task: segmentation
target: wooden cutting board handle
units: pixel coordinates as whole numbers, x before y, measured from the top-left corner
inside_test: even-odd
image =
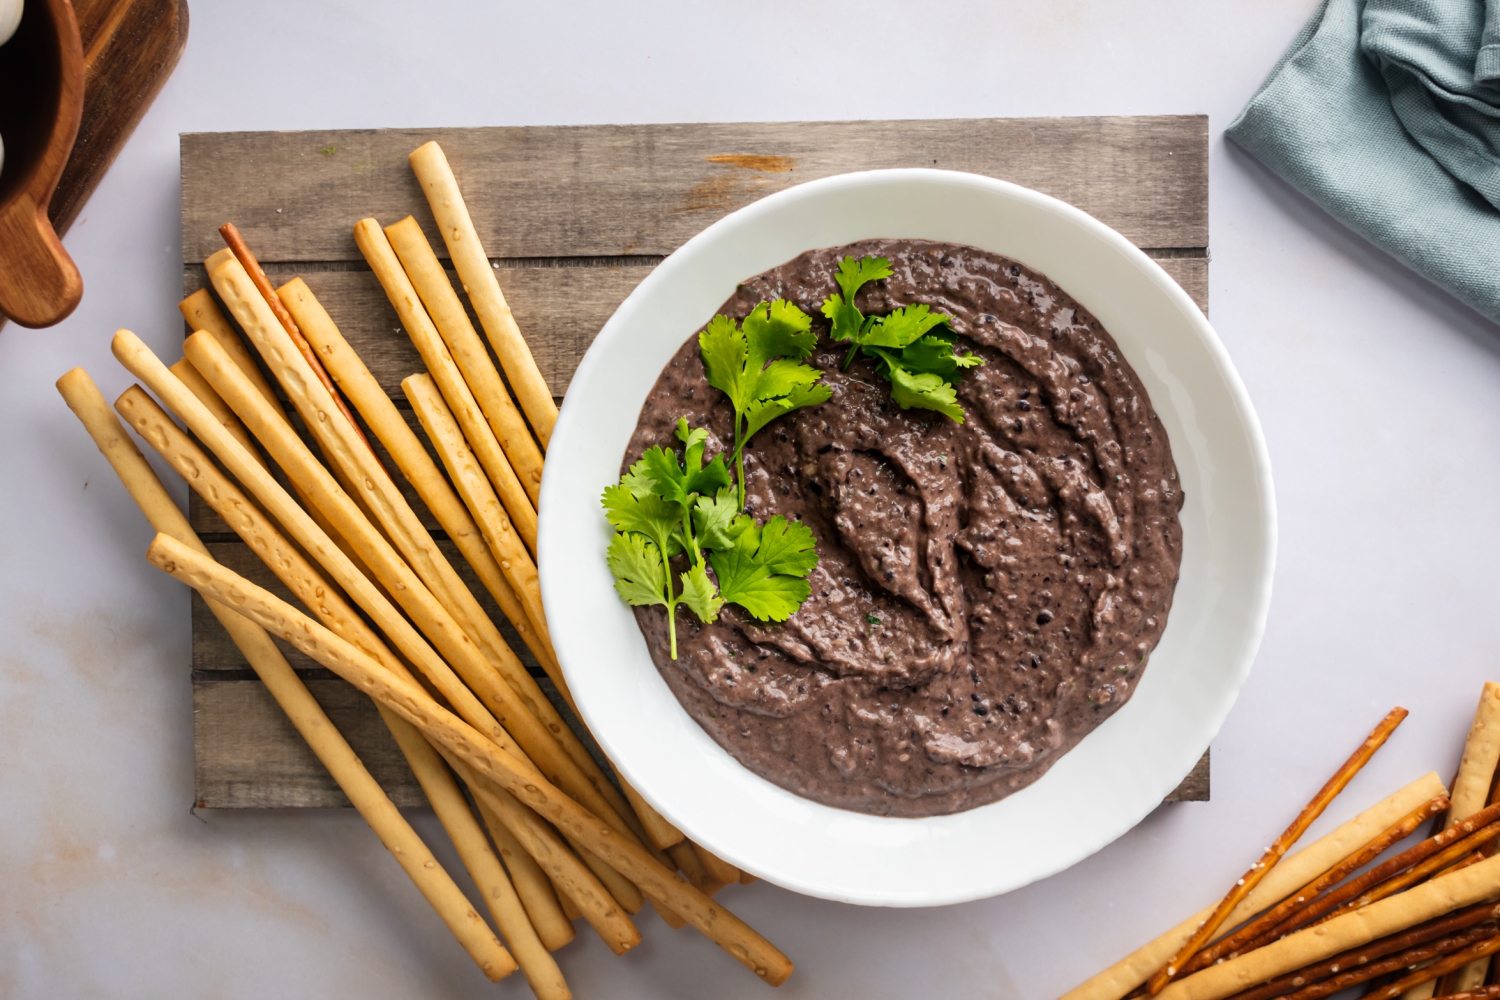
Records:
[[[24,145],[6,151],[8,160],[17,160],[28,173],[4,184],[7,192],[0,204],[0,312],[25,327],[48,327],[69,316],[82,297],[82,277],[58,238],[47,215],[47,207],[65,165],[78,130],[83,105],[84,59],[77,22],[70,0],[30,0],[15,36],[8,43],[10,59],[21,58],[24,68],[36,74],[21,91],[39,102],[56,93],[55,116],[42,134],[18,135]]]

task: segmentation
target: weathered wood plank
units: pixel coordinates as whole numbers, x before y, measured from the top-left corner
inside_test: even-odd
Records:
[[[413,213],[434,236],[430,213],[407,164],[406,154],[428,140],[440,141],[457,175],[487,251],[493,257],[665,255],[717,218],[778,189],[835,173],[893,167],[929,167],[968,171],[1010,180],[1061,198],[1093,214],[1142,247],[1202,247],[1207,245],[1207,116],[1002,119],[221,133],[188,133],[181,136],[184,263],[198,263],[220,248],[217,226],[232,219],[263,261],[358,261],[351,228],[358,219],[372,215],[387,224]]]

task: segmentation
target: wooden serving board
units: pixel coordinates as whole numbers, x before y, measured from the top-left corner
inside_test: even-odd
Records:
[[[405,156],[429,139],[442,143],[522,330],[554,392],[562,396],[584,351],[614,309],[660,260],[714,220],[765,195],[803,181],[854,170],[919,166],[968,171],[1009,180],[1067,200],[1114,227],[1156,259],[1202,307],[1207,308],[1208,119],[1202,116],[729,124],[184,134],[181,139],[184,294],[206,284],[202,261],[222,247],[217,227],[233,220],[277,284],[296,273],[306,280],[396,403],[414,424],[398,382],[423,366],[351,238],[354,222],[371,215],[385,225],[414,214],[443,260],[447,254]],[[343,806],[348,803],[282,715],[197,594],[193,594],[193,656],[197,806],[209,808]],[[288,646],[288,658],[397,805],[421,805],[421,792],[368,699]],[[193,496],[189,517],[217,558],[289,600],[290,596],[218,517]],[[1168,800],[1208,799],[1208,754]],[[470,586],[538,678],[542,673],[471,575]],[[419,502],[408,495],[463,575],[469,570]]]

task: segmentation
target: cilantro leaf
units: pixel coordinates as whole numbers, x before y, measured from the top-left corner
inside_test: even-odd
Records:
[[[680,599],[703,623],[711,623],[717,620],[718,612],[725,602],[720,596],[712,580],[707,576],[705,564],[696,564],[688,571],[681,574],[682,592]]]
[[[866,334],[860,338],[861,346],[880,346],[894,348],[904,348],[916,342],[931,330],[948,322],[948,317],[940,313],[933,313],[924,302],[897,309],[885,316],[877,319]]]
[[[939,375],[930,373],[914,373],[897,364],[888,364],[886,374],[891,383],[892,399],[904,409],[919,408],[941,412],[958,423],[964,423],[965,411],[957,404],[956,390]]]
[[[830,394],[825,386],[821,391],[814,388],[822,373],[816,368],[799,362],[813,351],[817,337],[811,330],[811,318],[791,301],[777,300],[757,304],[738,327],[728,316],[716,315],[699,335],[700,351],[708,383],[726,394],[735,411],[734,459],[737,473],[737,496],[741,509],[745,501],[743,450],[751,437],[773,419],[795,409],[828,400]]]
[[[731,487],[725,487],[712,497],[698,497],[693,514],[693,523],[701,546],[712,550],[729,547],[733,544],[731,525],[739,513],[736,491]]]
[[[606,561],[614,578],[614,586],[619,596],[632,606],[667,606],[664,594],[667,579],[659,548],[644,536],[631,532],[614,534],[607,551]]]
[[[601,499],[609,521],[618,531],[639,533],[652,541],[669,556],[676,555],[683,551],[680,544],[672,537],[681,519],[681,504],[650,493],[638,498],[627,485],[621,483],[606,488]]]
[[[789,522],[777,514],[762,529],[748,515],[740,515],[731,527],[738,531],[729,547],[712,550],[710,558],[724,600],[738,604],[754,617],[763,621],[784,621],[797,611],[810,594],[811,588],[804,578],[818,560],[812,549],[812,534],[799,522]]]
[[[866,324],[866,319],[854,303],[856,293],[865,283],[890,277],[893,273],[886,258],[874,257],[862,257],[857,260],[850,255],[841,260],[834,278],[842,291],[829,297],[821,307],[821,312],[832,324],[831,337],[837,341],[855,340]]]
[[[939,375],[951,385],[956,384],[966,369],[983,364],[983,359],[976,354],[956,355],[953,351],[953,336],[939,333],[925,336],[901,351],[895,361],[910,372],[924,372]],[[867,353],[877,354],[889,362],[893,360],[890,354],[883,350],[875,349]]]

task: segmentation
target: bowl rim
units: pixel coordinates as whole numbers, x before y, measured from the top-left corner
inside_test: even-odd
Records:
[[[1249,395],[1223,344],[1200,309],[1161,266],[1117,231],[1072,205],[1020,185],[982,175],[929,168],[899,168],[846,173],[813,180],[778,191],[721,218],[690,239],[652,271],[610,317],[580,363],[572,381],[575,387],[596,377],[595,369],[608,363],[605,350],[657,288],[692,266],[696,248],[769,213],[786,210],[800,201],[868,185],[914,184],[977,188],[1065,217],[1135,266],[1174,311],[1182,315],[1224,386],[1254,483],[1255,535],[1260,561],[1247,567],[1251,593],[1244,607],[1242,640],[1210,712],[1203,716],[1197,729],[1206,734],[1181,771],[1147,806],[1082,845],[1068,861],[1041,866],[1021,880],[928,894],[844,886],[832,887],[759,867],[722,848],[708,831],[689,832],[693,839],[756,875],[798,892],[850,903],[893,906],[943,905],[1001,894],[1065,869],[1099,850],[1138,824],[1188,772],[1220,729],[1248,677],[1263,636],[1269,609],[1277,546],[1277,516],[1269,453]],[[540,506],[539,567],[543,593],[557,595],[569,586],[564,569],[548,561],[549,510],[558,505],[547,501],[563,487],[544,477]],[[637,790],[648,784],[630,762],[613,752],[607,727],[601,728],[586,691],[577,696],[580,712],[609,758]],[[566,445],[581,407],[569,407],[565,398],[552,441]],[[922,824],[950,817],[898,818],[849,813],[863,820],[901,824]],[[571,637],[555,633],[565,674]],[[643,791],[649,801],[676,823],[672,810]],[[962,817],[1009,801],[1004,800],[953,815]],[[734,762],[752,781],[770,783]],[[1138,357],[1129,357],[1133,368],[1141,369]],[[838,809],[803,800],[817,809]]]

